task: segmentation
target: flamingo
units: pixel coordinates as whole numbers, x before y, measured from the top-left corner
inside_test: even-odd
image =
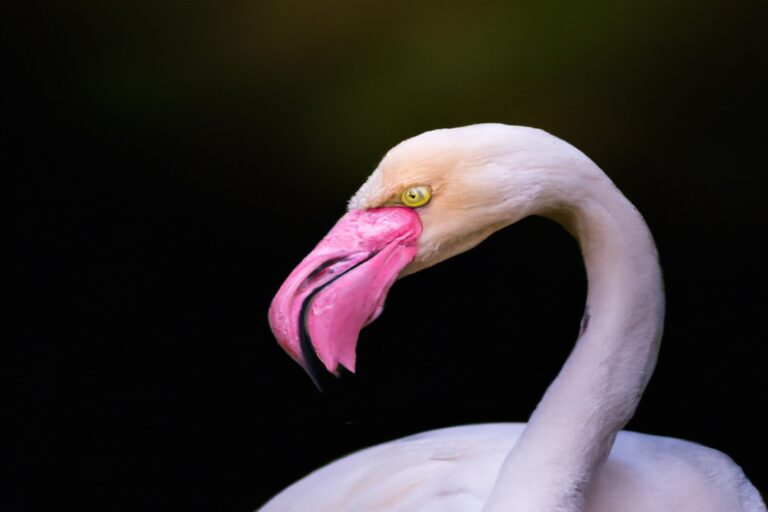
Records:
[[[662,277],[655,244],[643,217],[595,163],[569,143],[536,128],[498,124],[480,124],[425,132],[393,147],[349,202],[347,213],[289,276],[272,301],[268,317],[274,334],[283,349],[318,382],[343,370],[355,371],[355,350],[360,329],[380,316],[387,292],[397,278],[425,269],[477,245],[492,233],[529,215],[545,216],[558,222],[578,240],[587,272],[588,292],[581,332],[569,357],[526,423],[480,424],[429,431],[361,450],[317,470],[280,492],[260,509],[264,512],[342,511],[539,512],[766,512],[764,503],[739,466],[722,452],[687,441],[621,430],[634,413],[656,364],[665,309]]]

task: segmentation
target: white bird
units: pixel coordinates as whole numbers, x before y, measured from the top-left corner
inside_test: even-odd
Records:
[[[688,441],[620,431],[633,415],[656,363],[664,315],[663,283],[654,240],[641,215],[594,162],[573,146],[539,129],[497,124],[482,124],[427,132],[407,140],[390,150],[349,203],[349,211],[290,275],[277,294],[270,309],[270,322],[280,345],[318,381],[343,366],[354,372],[356,343],[360,329],[380,315],[386,293],[397,277],[421,270],[471,248],[496,231],[529,215],[547,216],[563,225],[580,243],[588,278],[587,304],[580,335],[570,356],[526,423],[484,424],[434,430],[361,450],[317,470],[282,491],[262,507],[263,512],[344,511],[487,512],[766,512],[764,502],[739,467],[724,453]]]

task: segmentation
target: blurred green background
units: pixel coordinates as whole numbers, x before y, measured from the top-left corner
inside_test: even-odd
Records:
[[[188,146],[191,151],[241,154],[250,143],[254,158],[245,178],[235,171],[245,163],[220,160],[206,172],[224,174],[226,180],[273,179],[279,169],[254,169],[260,161],[274,162],[263,150],[277,142],[284,168],[311,167],[309,190],[353,190],[387,148],[406,137],[433,128],[494,121],[542,127],[576,144],[620,179],[659,184],[661,174],[686,193],[698,194],[702,207],[720,201],[715,193],[694,177],[708,172],[739,183],[750,175],[748,151],[762,140],[760,105],[764,83],[756,77],[764,66],[763,3],[723,2],[340,2],[175,2],[76,2],[30,11],[27,35],[52,68],[38,70],[56,77],[42,84],[46,95],[70,100],[75,114],[109,126],[120,124],[153,140]]]
[[[547,222],[530,220],[488,241],[489,245],[397,284],[384,317],[364,332],[354,392],[322,397],[273,341],[264,317],[270,300],[283,278],[341,215],[346,201],[394,143],[429,129],[490,121],[540,127],[572,143],[602,167],[645,215],[657,239],[666,276],[670,315],[658,368],[631,429],[703,442],[731,454],[764,493],[767,488],[765,433],[767,326],[765,108],[768,3],[755,1],[535,2],[340,1],[90,2],[4,3],[5,58],[1,165],[11,178],[10,287],[14,307],[3,362],[10,398],[3,510],[47,510],[76,503],[114,510],[251,510],[304,473],[348,451],[420,430],[467,422],[524,420],[569,352],[584,302],[577,249],[569,237]],[[401,327],[419,313],[465,322],[435,321],[420,348],[401,339]],[[489,342],[482,351],[466,351],[470,335]],[[515,342],[493,341],[507,333]]]

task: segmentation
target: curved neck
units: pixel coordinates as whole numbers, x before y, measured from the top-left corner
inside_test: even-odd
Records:
[[[519,440],[505,461],[484,512],[577,512],[583,509],[585,493],[594,476],[608,456],[616,435],[632,416],[654,368],[662,332],[664,309],[663,283],[655,244],[642,216],[603,174],[600,179],[591,181],[579,197],[552,202],[556,205],[540,213],[558,221],[576,237],[582,250],[588,278],[587,304],[580,337],[562,369],[541,400]]]

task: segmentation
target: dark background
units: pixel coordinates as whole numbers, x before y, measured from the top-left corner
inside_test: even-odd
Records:
[[[490,121],[539,126],[573,143],[596,161],[646,216],[659,245],[668,291],[668,321],[658,368],[630,429],[688,439],[721,449],[734,458],[764,493],[768,487],[766,432],[766,171],[765,90],[765,2],[496,2],[88,2],[4,4],[4,79],[2,138],[10,223],[8,335],[2,346],[3,425],[11,427],[1,444],[2,510],[80,509],[249,511],[311,469],[358,448],[426,429],[473,422],[524,421],[564,360],[577,333],[586,286],[576,243],[555,224],[531,218],[494,236],[476,250],[395,284],[384,315],[360,336],[358,376],[335,393],[322,395],[276,344],[265,319],[269,302],[282,281],[344,211],[345,203],[391,145],[427,129]],[[422,335],[416,339],[404,335],[415,327]]]

